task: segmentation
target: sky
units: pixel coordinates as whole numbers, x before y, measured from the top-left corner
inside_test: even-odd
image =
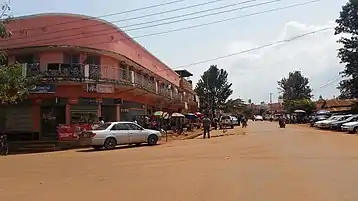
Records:
[[[242,18],[183,31],[135,39],[142,45],[170,67],[176,69],[185,69],[195,75],[191,78],[195,84],[203,73],[211,65],[216,65],[229,73],[228,81],[232,83],[233,93],[230,98],[240,98],[246,101],[250,98],[255,104],[262,101],[269,102],[269,93],[273,94],[273,102],[277,102],[279,94],[277,83],[282,77],[287,77],[289,72],[296,70],[300,70],[304,76],[309,78],[314,97],[332,98],[340,94],[336,87],[341,78],[337,75],[344,67],[337,57],[337,49],[341,46],[336,42],[340,36],[335,36],[333,28],[284,43],[256,50],[238,54],[234,56],[195,65],[187,66],[189,64],[211,59],[243,51],[278,41],[287,39],[320,29],[334,27],[341,8],[348,0],[321,0],[317,2],[301,6]],[[58,12],[82,14],[93,16],[100,16],[168,2],[174,0],[89,0],[33,0],[29,1],[21,0],[11,0],[12,14],[16,16],[48,12]],[[305,2],[309,0],[283,0],[258,6],[248,6],[266,2],[273,0],[257,0],[244,4],[181,18],[180,19],[193,17],[215,12],[225,11],[245,6],[249,8],[235,10],[198,19],[131,31],[126,32],[132,37],[212,22],[229,18],[235,17]],[[120,27],[161,19],[224,6],[249,0],[223,0],[218,2],[170,13],[134,20],[127,20],[115,24]],[[181,2],[160,7],[101,18],[110,21],[120,20],[153,13],[165,11],[211,1],[213,0],[185,0]],[[170,20],[156,23],[166,22]]]

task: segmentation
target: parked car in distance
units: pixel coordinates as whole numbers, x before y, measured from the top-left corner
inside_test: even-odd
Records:
[[[318,121],[314,123],[314,127],[316,127],[320,128],[325,127],[325,125],[329,123],[337,120],[344,115],[335,115],[337,116],[332,116],[329,118],[325,120]]]
[[[311,127],[313,127],[316,122],[326,120],[331,116],[327,114],[322,114],[324,115],[316,115],[312,117],[310,121]]]
[[[263,117],[260,115],[254,115],[254,121],[263,121]]]
[[[358,121],[358,115],[352,115],[354,116],[349,116],[347,117],[349,118],[341,117],[346,119],[331,122],[329,123],[330,129],[335,130],[341,130],[342,125],[346,123]]]
[[[345,123],[341,126],[341,130],[343,131],[347,131],[349,133],[357,133],[358,131],[358,121],[354,121],[346,123]]]
[[[161,135],[160,131],[145,129],[137,124],[133,122],[108,122],[101,125],[95,129],[89,132],[91,137],[91,146],[95,149],[99,149],[104,148],[108,150],[113,149],[118,145],[130,144],[134,144],[139,145],[142,143],[148,143],[149,145],[153,145],[157,144],[158,140],[160,139]]]
[[[234,126],[235,126],[239,125],[239,121],[238,121],[237,117],[233,116],[231,116],[231,120],[232,120]]]
[[[233,121],[231,117],[232,116],[224,115],[226,116],[221,116],[219,120],[219,127],[220,129],[229,127],[233,129],[234,127]]]

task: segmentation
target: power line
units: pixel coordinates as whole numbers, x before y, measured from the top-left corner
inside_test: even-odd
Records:
[[[123,19],[112,21],[108,21],[111,23],[115,23],[137,19],[145,18],[147,17],[165,14],[182,10],[189,9],[197,7],[211,4],[223,1],[227,1],[225,0],[214,0],[208,2],[197,4],[165,11],[153,13],[145,15],[138,16],[130,18]],[[67,31],[80,29],[84,28],[100,26],[104,24],[103,23],[99,23],[97,24],[96,24],[85,26],[66,29],[50,32],[34,35],[26,36],[13,39],[13,40],[17,40],[21,39],[26,38],[36,37],[40,35],[46,35],[54,33],[59,33]],[[247,1],[229,5],[227,6],[233,6],[237,4],[243,4],[249,2],[256,1],[258,0],[251,0]],[[139,25],[143,24],[156,22],[158,21],[167,20],[167,18],[163,19],[161,19],[151,22],[149,22],[139,23]],[[201,12],[206,12],[211,10],[210,8],[209,10],[199,11],[200,12],[190,13],[193,14],[197,14]],[[97,19],[96,17],[92,17],[88,19],[80,19],[83,20]],[[129,25],[128,27],[134,26],[137,24],[132,24],[134,25]],[[45,27],[43,26],[39,27],[36,27],[39,29]],[[55,25],[48,25],[50,26],[45,26],[47,27],[51,27]],[[35,29],[37,28],[32,28],[28,30]],[[80,21],[78,20],[74,21],[71,22],[73,22]],[[175,16],[171,18],[176,18],[176,16]],[[60,25],[62,24],[57,24]],[[12,39],[7,39],[10,40]]]
[[[48,27],[51,27],[66,24],[73,23],[75,22],[88,20],[105,17],[108,17],[116,15],[124,14],[134,12],[151,9],[151,8],[155,8],[173,4],[182,2],[187,0],[177,0],[173,1],[157,4],[152,5],[138,8],[133,9],[119,12],[115,13],[108,14],[92,17],[84,19],[80,19],[63,22],[50,25],[46,26]],[[27,30],[32,30],[37,29],[43,27],[41,26],[39,27],[34,27]],[[12,31],[14,32],[17,31],[21,31],[21,29],[17,30]]]
[[[152,36],[159,35],[186,30],[215,24],[221,23],[234,20],[248,17],[262,14],[267,13],[278,11],[305,5],[313,3],[320,1],[321,0],[314,0],[306,2],[282,7],[280,7],[263,11],[253,13],[239,16],[225,19],[196,25],[171,30],[162,32],[159,32],[142,35],[131,37],[127,36],[127,38],[118,39],[118,41],[131,40],[135,39],[136,38],[140,38]],[[87,38],[98,36],[105,34],[117,33],[119,31],[117,30],[116,30],[112,32],[93,34],[95,35],[84,36],[74,37],[76,38],[61,39],[59,38],[62,38],[72,36],[76,36],[79,34],[73,35],[65,36],[49,38],[45,39],[40,39],[31,41],[27,41],[15,44],[11,44],[10,47],[5,48],[7,49],[11,49],[11,46],[16,46],[30,43],[35,42],[41,42],[58,38],[60,39],[60,40],[51,41],[52,43],[55,42],[60,42],[65,41],[71,39],[71,40]],[[112,43],[115,41],[109,41],[105,42],[100,42],[88,44],[90,45],[106,43]]]
[[[120,29],[123,31],[131,31],[149,28],[165,25],[170,24],[186,21],[191,20],[202,18],[204,17],[216,15],[224,13],[228,11],[221,11],[221,12],[205,15],[189,18],[174,21],[150,25],[136,28],[124,30]],[[72,34],[63,36],[46,38],[47,39],[39,39],[27,41],[18,44],[16,45],[22,44],[26,44],[39,41],[43,41],[52,40],[58,38],[68,37],[77,36],[80,34],[78,33],[74,33],[76,34]],[[281,0],[274,0],[272,1],[265,2],[263,3],[255,4],[248,6],[240,7],[235,9],[229,10],[229,12],[232,12],[237,10],[241,10],[245,9],[264,5],[280,1],[283,1]],[[97,32],[101,32],[114,29],[111,26],[110,28],[106,28],[98,30],[96,30],[97,34],[97,35],[94,36],[97,36],[105,34],[110,34],[108,33],[99,33]],[[151,21],[150,23],[157,22],[155,21],[160,21],[162,20]],[[186,15],[182,15],[178,16],[181,17],[186,16]],[[115,32],[111,32],[109,33],[114,33],[118,32],[117,30]],[[86,37],[92,37],[93,35],[90,35]],[[82,27],[80,28],[86,28],[86,26]],[[99,26],[99,24],[95,24],[97,25],[95,26]],[[25,38],[27,37],[21,37],[23,38],[21,39]],[[319,0],[314,0],[317,1],[321,1]],[[192,14],[187,14],[187,15],[191,15]],[[54,33],[58,33],[56,32],[51,32]],[[249,2],[251,1],[247,1],[245,2]],[[10,40],[6,40],[4,41],[8,41]],[[102,24],[100,24],[100,25],[104,25]],[[32,36],[35,37],[35,36],[36,35]],[[173,18],[176,16],[172,17]],[[143,23],[138,23],[141,24]],[[67,29],[70,30],[72,29]],[[37,34],[36,37],[38,36]],[[82,37],[84,36],[79,36]]]
[[[319,29],[315,31],[308,32],[304,34],[298,35],[294,37],[287,39],[278,41],[271,43],[270,43],[253,48],[230,54],[210,59],[200,61],[176,67],[177,68],[182,68],[196,65],[210,62],[223,59],[226,58],[238,55],[245,53],[250,52],[268,47],[284,43],[290,42],[299,38],[300,38],[320,32],[332,29],[335,27],[328,27],[330,28],[325,28]]]
[[[123,26],[120,28],[124,31],[132,31],[134,30],[146,28],[146,26],[132,29],[122,29],[124,28],[136,26],[141,25],[150,24],[156,22],[162,21],[179,18],[194,15],[211,11],[217,10],[247,3],[252,2],[258,0],[250,0],[248,1],[240,2],[223,6],[195,12],[190,13],[182,15],[165,18],[163,19],[146,22]],[[245,9],[254,7],[282,1],[283,0],[272,0],[274,1],[270,1],[256,4],[227,10],[222,11],[194,17],[178,20],[157,24],[158,26],[163,25],[175,23],[185,21],[203,18],[205,17],[217,15]],[[149,25],[151,27],[156,25]]]
[[[200,61],[188,64],[175,67],[176,68],[164,69],[159,71],[155,71],[154,73],[163,72],[161,71],[171,70],[180,69],[184,67],[189,67],[213,61],[219,60],[246,53],[254,51],[276,45],[278,44],[291,42],[297,39],[302,38],[306,36],[321,32],[329,30],[334,29],[334,27],[330,27],[326,28],[318,29],[317,30],[309,32],[299,35],[292,37],[288,39],[282,40],[267,44],[248,49],[238,52],[210,59]]]
[[[320,89],[330,85],[336,81],[342,78],[342,76],[341,75],[337,75],[335,76],[326,83],[312,90],[312,91],[316,91]]]

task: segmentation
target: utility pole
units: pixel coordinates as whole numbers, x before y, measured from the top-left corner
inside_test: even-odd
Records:
[[[270,114],[272,114],[272,97],[273,93],[269,93],[270,97]]]
[[[209,78],[208,75],[206,81],[207,81],[206,85],[207,83],[207,98],[208,104],[207,106],[209,118],[213,117],[212,116],[212,109],[210,96],[209,89]]]

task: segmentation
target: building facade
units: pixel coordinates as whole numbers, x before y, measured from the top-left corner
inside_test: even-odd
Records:
[[[12,38],[0,40],[0,47],[8,52],[8,64],[19,63],[23,66],[24,72],[27,76],[40,75],[41,81],[31,92],[29,99],[20,104],[0,108],[0,117],[6,120],[2,127],[8,132],[19,133],[31,133],[34,139],[52,138],[56,133],[56,124],[75,124],[95,121],[101,116],[106,121],[127,121],[139,116],[149,115],[158,110],[169,112],[196,112],[197,104],[191,83],[170,68],[127,35],[116,26],[105,21],[91,17],[71,14],[41,14],[17,18],[11,21],[6,27],[12,32]]]

